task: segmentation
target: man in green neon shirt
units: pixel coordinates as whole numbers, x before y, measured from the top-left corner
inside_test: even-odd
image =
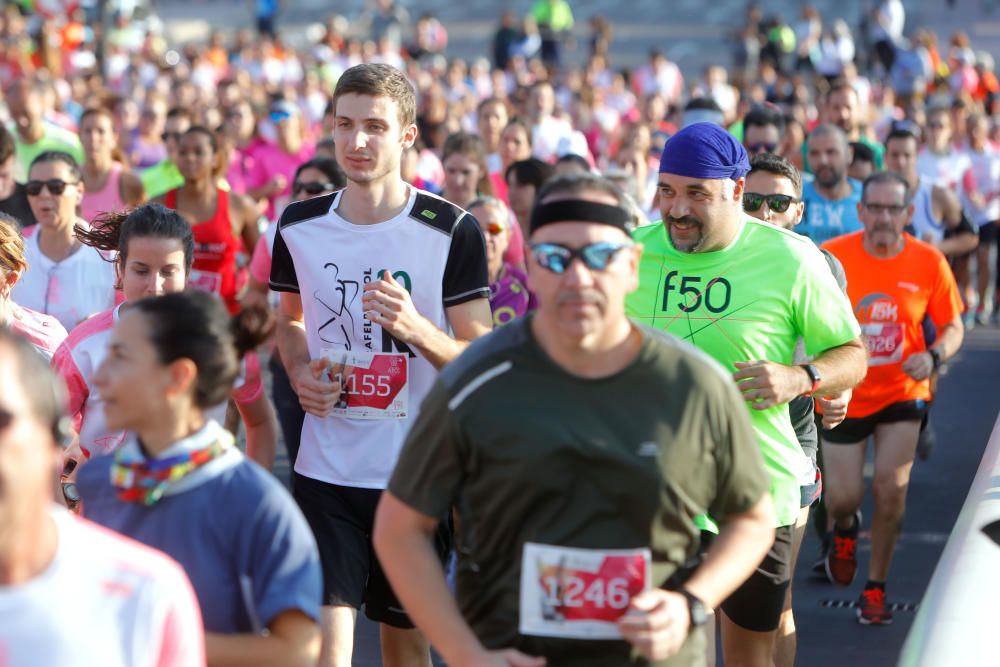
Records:
[[[776,542],[756,573],[720,607],[724,662],[751,665],[771,665],[775,637],[791,573],[790,553],[792,531],[800,506],[799,475],[808,462],[797,441],[786,404],[799,395],[834,394],[853,387],[865,376],[865,350],[859,338],[860,331],[850,305],[814,244],[804,237],[750,218],[742,210],[742,198],[749,162],[743,146],[722,128],[708,122],[687,126],[667,142],[661,161],[658,187],[662,222],[636,230],[633,237],[645,247],[639,270],[640,286],[626,301],[631,318],[669,332],[703,350],[732,372],[747,404],[770,477],[770,489],[777,517]],[[800,366],[792,363],[796,343],[801,336],[813,363]]]
[[[12,133],[14,137],[15,149],[15,180],[20,183],[26,182],[29,168],[35,157],[46,151],[62,151],[72,156],[79,166],[83,164],[83,153],[81,144],[76,134],[44,120],[44,112],[40,86],[29,79],[20,79],[12,84],[6,91],[6,96],[9,112],[14,124]]]

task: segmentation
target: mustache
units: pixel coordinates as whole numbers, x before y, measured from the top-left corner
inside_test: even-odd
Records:
[[[700,220],[690,215],[686,215],[679,218],[668,216],[666,219],[669,224],[695,225],[699,227],[703,226]]]
[[[601,293],[591,289],[582,289],[580,290],[562,290],[556,294],[556,304],[559,306],[572,302],[580,302],[597,305],[604,305],[605,299]]]

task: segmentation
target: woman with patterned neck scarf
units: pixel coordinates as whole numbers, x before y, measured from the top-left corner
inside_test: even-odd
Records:
[[[95,385],[103,399],[107,426],[130,433],[114,455],[96,458],[80,469],[78,484],[87,518],[169,554],[185,568],[200,601],[206,634],[206,651],[209,664],[314,666],[319,654],[319,613],[321,582],[317,549],[307,523],[281,484],[236,448],[231,435],[205,413],[229,395],[238,372],[239,357],[263,342],[274,326],[265,310],[249,307],[231,321],[222,302],[213,295],[192,291],[142,299],[123,312],[111,336],[108,355],[96,372]]]

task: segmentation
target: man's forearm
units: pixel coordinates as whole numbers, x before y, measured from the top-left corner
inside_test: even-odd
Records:
[[[453,597],[448,589],[443,570],[432,545],[431,537],[414,530],[397,528],[381,531],[376,529],[375,544],[380,561],[389,578],[393,588],[410,617],[448,664],[460,665],[470,662],[470,657],[482,653],[484,649],[462,617]]]
[[[684,587],[711,608],[716,608],[746,581],[763,559],[774,541],[773,510],[771,498],[766,494],[750,511],[729,519],[721,525],[719,536],[714,540],[705,560],[686,583]]]
[[[937,339],[931,347],[938,351],[941,357],[942,361],[946,361],[957,353],[964,339],[964,330],[959,324],[951,323],[941,329]]]
[[[309,363],[310,359],[305,331],[301,323],[285,315],[280,314],[276,333],[278,346],[281,358],[290,377],[294,376],[294,370],[298,367]]]
[[[812,362],[821,376],[821,382],[817,394],[836,394],[855,387],[860,383],[865,376],[867,368],[867,354],[864,346],[858,338],[846,344],[827,350]]]
[[[468,345],[468,341],[453,338],[425,319],[424,325],[421,330],[418,338],[409,343],[416,348],[426,360],[439,370],[460,355]]]

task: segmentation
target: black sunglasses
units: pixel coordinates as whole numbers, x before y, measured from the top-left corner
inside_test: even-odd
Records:
[[[531,248],[534,258],[544,268],[556,274],[562,274],[568,269],[574,258],[578,258],[591,270],[604,271],[620,250],[634,246],[630,243],[597,242],[578,248],[570,248],[561,244],[547,243],[532,244]]]
[[[161,134],[161,139],[164,143],[172,139],[176,141],[179,141],[183,133],[179,132],[166,132],[166,131]]]
[[[746,146],[747,152],[753,154],[762,153],[760,152],[774,154],[778,147],[778,143],[757,143]]]
[[[778,194],[765,194],[749,192],[744,192],[743,198],[744,209],[748,212],[757,212],[765,201],[770,211],[777,213],[784,213],[792,203],[798,203],[802,199],[794,198],[788,195]]]
[[[50,179],[45,181],[39,180],[30,180],[25,183],[25,191],[30,196],[36,196],[40,195],[43,189],[47,188],[52,195],[58,196],[62,195],[68,186],[75,186],[79,182],[67,182],[60,179]]]
[[[304,192],[310,195],[315,195],[336,189],[335,185],[331,183],[317,182],[295,182],[293,185],[293,192],[295,193]]]

